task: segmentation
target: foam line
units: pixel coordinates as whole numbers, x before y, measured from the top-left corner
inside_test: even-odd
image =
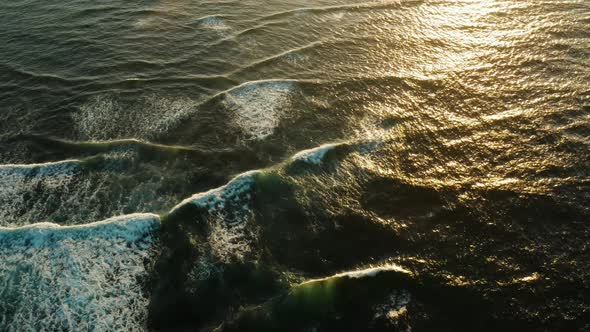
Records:
[[[212,189],[208,191],[196,194],[184,200],[172,209],[169,213],[173,213],[187,204],[192,204],[199,207],[207,208],[221,202],[222,200],[230,198],[243,193],[251,188],[251,187],[254,182],[254,176],[262,172],[259,170],[253,170],[241,174],[235,177],[226,184],[220,187]]]
[[[309,283],[320,282],[335,278],[342,278],[344,277],[352,279],[357,279],[374,277],[380,273],[393,272],[400,273],[408,275],[412,275],[412,272],[401,267],[397,265],[390,264],[382,266],[369,268],[361,270],[349,271],[341,273],[331,276],[323,278],[318,279],[314,279],[303,282],[301,285],[307,284]]]
[[[222,96],[233,92],[248,86],[265,84],[272,83],[309,83],[316,84],[322,82],[318,80],[311,80],[289,79],[264,79],[262,80],[258,80],[248,81],[235,86],[229,89],[220,92],[214,95],[207,99],[204,103],[213,100]]]
[[[250,189],[254,183],[256,175],[260,174],[265,170],[252,170],[240,174],[236,176],[226,184],[220,187],[209,190],[205,192],[198,193],[184,200],[173,208],[169,213],[173,213],[187,204],[192,204],[199,207],[206,208],[218,203],[223,199],[239,195]],[[289,158],[286,163],[294,161],[302,161],[317,165],[321,162],[325,154],[337,147],[344,145],[348,143],[328,143],[315,148],[301,151]],[[285,163],[274,166],[279,167]],[[266,170],[274,168],[272,167]]]
[[[86,233],[88,231],[105,229],[111,227],[116,227],[113,229],[120,229],[127,228],[131,230],[136,230],[145,226],[145,223],[151,223],[160,219],[159,215],[151,213],[136,213],[132,214],[114,217],[105,220],[79,225],[62,225],[46,222],[37,223],[18,227],[0,227],[0,242],[8,236],[26,232],[37,232],[40,234],[44,234],[55,231],[64,234]],[[136,222],[142,222],[139,224]]]
[[[331,151],[337,147],[342,146],[347,143],[328,143],[315,148],[310,149],[301,151],[290,158],[294,160],[304,161],[311,164],[317,165],[321,164],[322,161],[326,154]]]
[[[56,138],[39,136],[37,135],[27,135],[25,136],[21,136],[22,139],[29,140],[36,142],[54,145],[60,145],[68,147],[87,148],[95,149],[101,152],[107,151],[114,148],[132,146],[146,147],[147,148],[162,150],[187,151],[199,151],[189,146],[160,144],[134,138],[118,139],[99,141],[74,141]]]
[[[35,169],[45,169],[49,171],[58,171],[78,166],[83,162],[77,159],[71,159],[67,160],[52,162],[41,163],[25,164],[4,164],[0,165],[0,175],[5,172],[19,172],[19,171],[24,173],[29,172]],[[46,175],[51,175],[51,172],[48,174]]]

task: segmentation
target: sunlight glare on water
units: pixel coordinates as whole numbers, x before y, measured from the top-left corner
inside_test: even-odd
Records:
[[[589,293],[590,261],[587,251],[590,196],[590,3],[584,0],[502,1],[466,0],[419,1],[281,0],[116,0],[12,1],[0,1],[0,158],[0,254],[0,330],[29,330],[376,331],[584,331],[590,329],[585,293]]]

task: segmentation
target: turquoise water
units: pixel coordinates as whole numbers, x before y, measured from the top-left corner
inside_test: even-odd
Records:
[[[14,1],[0,1],[0,166],[0,330],[347,331],[581,331],[590,329],[588,303],[590,260],[587,249],[590,194],[590,4],[585,1],[287,1]]]

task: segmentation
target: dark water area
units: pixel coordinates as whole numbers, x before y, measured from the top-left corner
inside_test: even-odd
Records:
[[[590,331],[590,2],[574,0],[534,1],[435,1],[241,0],[66,1],[2,0],[0,8],[0,331]]]

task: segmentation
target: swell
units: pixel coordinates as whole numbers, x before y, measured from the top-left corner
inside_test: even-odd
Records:
[[[131,172],[139,172],[138,181],[144,172],[156,175],[166,171],[166,160],[174,163],[179,159],[190,158],[202,170],[206,170],[211,177],[219,169],[228,168],[237,159],[245,160],[251,166],[253,160],[243,157],[247,151],[237,150],[206,151],[184,146],[168,146],[131,139],[102,142],[75,142],[39,136],[28,136],[24,138],[34,141],[61,154],[68,155],[87,156],[83,158],[32,164],[10,164],[0,165],[0,180],[5,188],[0,193],[2,205],[1,215],[4,216],[3,224],[18,224],[17,220],[39,221],[40,217],[55,219],[62,223],[79,223],[85,214],[111,212],[141,206],[133,204],[145,204],[156,207],[170,207],[169,200],[179,195],[163,196],[152,204],[136,197],[137,203],[128,202],[124,197],[118,198],[121,190],[128,195],[140,195],[134,188],[122,189],[117,180],[129,178]],[[252,180],[256,170],[242,174],[222,187],[194,195],[172,209],[171,214],[187,203],[199,201],[203,196],[211,200],[217,197],[236,195],[231,192],[242,179]],[[320,163],[326,153],[337,145],[330,145],[298,154],[290,161],[285,161],[282,165],[288,165],[300,162],[316,165]],[[171,167],[177,174],[166,178],[174,179],[188,172],[193,175],[194,171]],[[164,187],[167,181],[159,180],[150,185],[152,180],[142,185]],[[165,168],[152,170],[153,162]],[[196,187],[205,186],[212,181],[204,181]],[[177,192],[186,194],[186,189],[176,188]],[[34,193],[34,199],[25,199]],[[65,213],[75,213],[65,217]],[[117,197],[108,198],[114,193]],[[138,190],[143,188],[137,183]],[[77,206],[81,204],[88,204],[88,206]],[[278,165],[271,168],[283,167]]]
[[[249,70],[255,70],[260,67],[267,65],[277,60],[289,55],[299,52],[310,50],[322,45],[326,42],[319,41],[315,41],[306,45],[284,51],[280,53],[272,55],[266,58],[259,60],[253,62],[242,66],[238,69],[230,73],[230,75],[237,75],[244,71]]]
[[[218,204],[224,199],[230,199],[234,196],[242,194],[249,189],[256,176],[265,172],[269,172],[278,168],[288,169],[294,165],[301,163],[311,166],[318,166],[329,152],[334,149],[350,146],[345,143],[333,143],[300,152],[283,162],[265,170],[253,171],[248,171],[238,175],[223,186],[196,194],[184,200],[171,209],[165,216],[173,215],[188,204],[203,207],[213,204]],[[82,159],[74,159],[51,162],[30,164],[8,164],[0,165],[0,174],[5,181],[15,176],[26,178],[35,177],[49,178],[57,176],[71,176],[78,175],[89,167],[95,167],[105,160],[101,155]],[[73,146],[104,153],[118,147],[138,146],[148,149],[149,155],[155,151],[163,151],[167,153],[188,152],[202,152],[188,147],[175,147],[143,142],[138,140],[121,140],[106,142],[73,142],[37,137],[37,138],[53,144],[64,144],[64,146]],[[38,224],[27,225],[16,227],[0,227],[1,230],[37,228],[41,227],[63,229],[77,229],[86,225],[63,226],[53,223],[36,223]],[[111,221],[91,223],[85,226],[106,224]]]
[[[16,86],[24,88],[27,87],[30,89],[35,88],[39,89],[44,86],[51,85],[53,89],[61,86],[64,89],[68,89],[77,86],[83,86],[92,83],[92,78],[83,78],[78,77],[74,78],[63,77],[56,74],[50,74],[40,73],[24,70],[26,69],[17,68],[5,63],[0,65],[0,72],[2,72],[2,76],[5,84],[12,84]]]
[[[239,31],[233,33],[228,36],[219,39],[208,44],[210,46],[218,46],[226,42],[236,42],[236,39],[242,36],[246,35],[275,26],[281,26],[285,24],[281,22],[263,22],[265,23],[258,24],[252,27],[246,28]]]
[[[247,81],[231,87],[222,91],[216,93],[208,97],[199,103],[197,107],[218,101],[225,96],[249,87],[254,87],[258,85],[268,85],[286,83],[292,83],[304,86],[311,87],[332,84],[362,84],[366,85],[380,81],[395,82],[400,82],[409,78],[394,76],[384,76],[380,77],[355,77],[341,80],[319,79],[305,79],[285,78],[263,79]],[[253,63],[242,68],[236,70],[236,74],[253,66],[265,63],[274,59],[281,57],[282,53]],[[286,54],[302,50],[313,48],[324,43],[320,41],[284,52]],[[420,81],[418,78],[416,81]]]
[[[366,152],[367,140],[328,144],[299,152],[283,162],[262,170],[242,173],[221,187],[198,193],[186,199],[163,215],[159,232],[163,253],[158,253],[158,261],[146,287],[152,290],[147,319],[150,328],[166,327],[191,328],[218,325],[218,331],[297,329],[359,327],[376,326],[375,331],[387,331],[395,327],[414,326],[412,319],[426,313],[435,317],[449,317],[475,329],[491,319],[487,315],[491,302],[468,286],[451,284],[448,280],[462,280],[460,276],[445,274],[437,277],[416,273],[411,269],[381,262],[382,255],[391,255],[399,238],[391,224],[379,225],[369,217],[351,216],[344,218],[332,212],[323,217],[307,215],[305,206],[297,205],[292,185],[299,178],[322,177],[333,161],[340,164],[341,153],[347,155]],[[115,237],[132,243],[143,236],[143,226],[131,215],[83,226],[63,227],[52,224],[39,224],[17,228],[0,228],[0,244],[11,246],[43,247],[46,242],[54,243],[104,228],[120,230]],[[385,205],[405,205],[405,201],[395,198],[397,187],[385,192]],[[329,228],[316,240],[311,240],[317,233],[308,229],[310,220]],[[391,211],[394,220],[404,215],[395,210],[405,206],[393,206],[381,216],[385,219]],[[367,256],[380,262],[361,271],[350,268],[358,265],[366,267]],[[143,214],[137,217],[160,221],[159,215]],[[412,196],[407,191],[411,186],[399,185],[401,194]],[[339,260],[338,264],[322,267],[320,262]],[[366,192],[379,192],[382,187],[367,187]],[[36,237],[28,234],[43,234],[44,240],[37,242]],[[113,230],[100,239],[112,239]],[[350,170],[342,169],[343,177],[350,176]],[[216,302],[216,308],[211,307],[212,297]],[[424,200],[424,191],[416,196]],[[367,237],[372,245],[361,241]],[[367,205],[369,211],[380,212]],[[413,244],[411,239],[401,244]],[[315,248],[310,252],[305,252],[305,248]],[[179,306],[190,309],[178,311]],[[339,195],[333,187],[332,195]]]
[[[353,4],[348,4],[331,6],[298,8],[275,13],[258,18],[258,21],[277,19],[303,13],[310,13],[314,14],[323,13],[329,13],[331,12],[345,10],[353,12],[357,12],[370,10],[393,9],[400,9],[412,6],[419,6],[425,2],[421,0],[408,0],[406,1],[386,1],[364,2]]]
[[[243,194],[247,191],[251,190],[253,184],[257,177],[277,169],[283,169],[288,170],[302,163],[311,167],[320,165],[328,153],[335,149],[341,149],[350,148],[353,144],[342,142],[344,143],[332,143],[323,145],[319,147],[301,151],[283,162],[263,170],[253,170],[242,173],[236,176],[223,186],[209,190],[205,192],[198,193],[186,199],[171,209],[170,215],[173,216],[181,211],[188,205],[193,205],[202,208],[208,208],[212,206],[222,204],[224,200],[231,199],[235,196]]]
[[[137,162],[155,163],[164,166],[168,164],[174,165],[180,160],[189,160],[199,167],[214,171],[221,168],[229,168],[233,164],[240,165],[246,162],[257,166],[263,162],[251,149],[241,146],[216,149],[214,148],[202,148],[195,146],[189,146],[157,143],[136,139],[119,139],[103,141],[74,141],[47,136],[26,134],[8,137],[4,140],[7,144],[24,143],[30,144],[29,148],[33,153],[35,162],[56,163],[62,163],[74,157],[71,162],[94,169],[107,160],[114,159],[120,154],[130,157]],[[22,167],[28,167],[25,163]],[[53,160],[62,160],[57,162]]]
[[[268,331],[279,329],[286,329],[290,331],[305,330],[312,326],[319,327],[323,330],[339,330],[336,326],[346,326],[346,330],[364,330],[368,326],[380,325],[384,328],[388,328],[387,315],[397,311],[403,317],[412,299],[412,295],[405,289],[412,286],[412,273],[400,267],[392,265],[385,265],[377,267],[346,272],[320,279],[309,280],[291,287],[287,290],[260,305],[241,308],[239,312],[219,326],[215,331],[238,331],[245,330]],[[389,327],[406,327],[406,321],[394,319]]]
[[[221,187],[198,193],[182,201],[164,217],[163,253],[158,260],[153,278],[154,290],[150,304],[150,328],[194,328],[211,325],[220,320],[226,313],[225,309],[237,308],[240,303],[267,299],[285,287],[285,277],[272,257],[276,257],[283,264],[296,266],[300,263],[291,262],[274,246],[290,233],[294,239],[305,236],[306,226],[297,224],[296,219],[305,222],[303,210],[292,196],[295,184],[290,178],[321,172],[322,164],[339,156],[339,151],[344,153],[355,144],[337,143],[300,152],[283,162],[264,169],[241,173]],[[183,313],[175,312],[172,303],[181,303],[188,311]],[[209,306],[205,298],[216,297],[217,308]],[[297,246],[306,246],[302,240]]]
[[[184,119],[189,120],[199,113],[199,122],[193,122],[189,121],[181,122],[174,128],[174,133],[182,133],[185,137],[194,135],[194,128],[203,125],[207,125],[207,121],[214,119],[218,121],[234,122],[235,126],[240,128],[246,139],[258,140],[269,136],[276,126],[281,116],[290,104],[292,94],[298,92],[300,87],[313,86],[320,84],[321,80],[279,79],[265,79],[248,81],[211,95],[201,101],[194,107],[194,111],[186,115]],[[221,106],[230,112],[219,112],[219,106]],[[227,128],[223,128],[224,135],[232,132]],[[208,127],[209,132],[222,129]],[[267,92],[262,94],[263,90]]]
[[[141,60],[127,60],[123,62],[114,62],[108,65],[99,66],[94,68],[94,74],[90,76],[64,77],[56,74],[40,73],[17,68],[7,64],[0,64],[1,77],[3,78],[5,87],[11,87],[2,93],[13,93],[16,97],[15,89],[32,91],[40,91],[47,92],[50,85],[53,93],[58,92],[66,94],[65,98],[74,98],[68,95],[74,90],[80,91],[77,100],[84,96],[93,95],[102,92],[135,92],[138,85],[150,85],[152,90],[156,86],[171,88],[177,86],[195,85],[205,93],[213,90],[226,89],[238,82],[224,74],[216,75],[168,75],[162,77],[161,68],[176,64],[179,65],[186,61],[182,58],[168,62],[153,62]],[[151,76],[130,79],[120,75],[110,75],[114,72],[128,71],[131,68],[155,73]]]
[[[160,144],[132,138],[128,139],[119,139],[103,141],[74,141],[40,135],[30,134],[16,135],[4,140],[8,143],[26,141],[36,143],[49,150],[60,150],[71,151],[72,153],[81,152],[93,154],[111,152],[117,150],[123,150],[127,149],[143,151],[146,153],[174,154],[181,153],[207,154],[207,151],[194,148],[189,146]],[[219,151],[221,154],[223,151]]]

